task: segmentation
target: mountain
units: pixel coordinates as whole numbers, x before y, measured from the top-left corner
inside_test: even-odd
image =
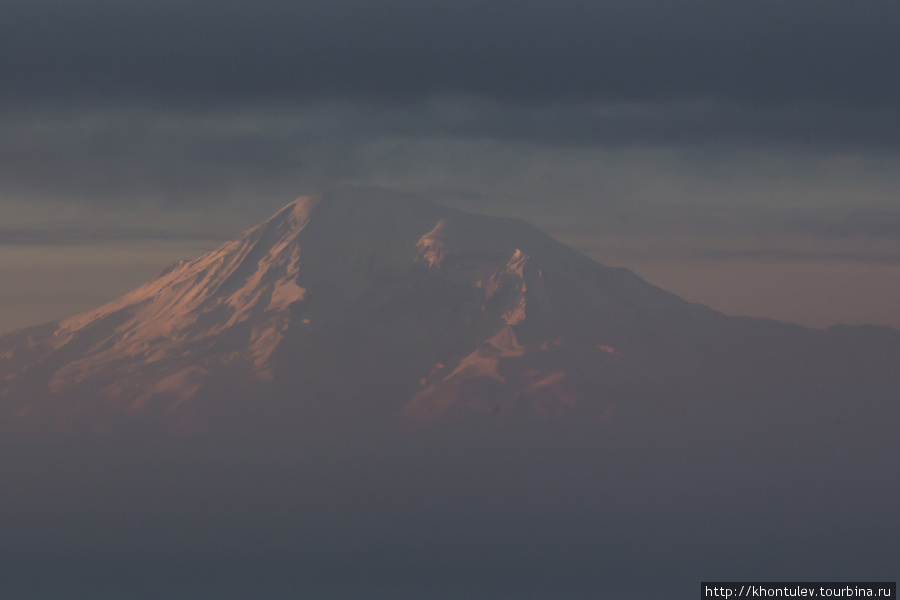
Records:
[[[603,266],[519,220],[477,216],[377,189],[341,188],[295,201],[258,226],[194,260],[180,262],[140,288],[96,310],[0,336],[0,596],[14,598],[563,598],[690,598],[702,581],[893,581],[900,558],[900,478],[896,477],[900,386],[900,332],[880,327],[839,327],[817,330],[765,320],[730,317],[657,289],[626,270]]]
[[[465,418],[495,421],[542,419],[603,423],[639,414],[701,413],[717,406],[783,406],[812,415],[851,397],[874,405],[899,396],[900,332],[877,327],[836,327],[822,331],[765,320],[731,317],[686,301],[645,282],[628,270],[603,266],[518,219],[477,216],[383,190],[347,187],[296,200],[262,223],[203,256],[172,265],[156,279],[95,310],[0,336],[0,398],[3,422],[11,428],[103,429],[136,422],[188,429],[218,422],[264,415],[398,420],[412,424]]]

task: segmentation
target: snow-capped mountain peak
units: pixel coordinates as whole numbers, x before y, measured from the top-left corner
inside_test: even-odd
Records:
[[[578,413],[581,419],[608,420],[620,407],[648,402],[657,393],[688,395],[708,392],[771,367],[772,357],[823,343],[832,344],[834,356],[869,356],[874,363],[892,360],[812,330],[762,321],[729,318],[649,285],[627,270],[604,267],[519,220],[477,216],[381,190],[343,187],[320,195],[299,198],[259,225],[195,259],[177,262],[154,280],[95,310],[0,337],[0,402],[13,420],[51,415],[68,422],[102,414],[133,418],[151,415],[177,423],[200,420],[224,406],[279,405],[283,408],[433,419],[460,413],[490,415]]]

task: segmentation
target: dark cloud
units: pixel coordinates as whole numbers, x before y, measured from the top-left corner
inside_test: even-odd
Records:
[[[483,155],[497,179],[505,175],[497,157],[536,147],[546,153],[573,149],[700,148],[708,160],[737,149],[785,149],[801,154],[848,152],[894,156],[900,139],[899,87],[894,58],[900,50],[893,26],[900,14],[896,3],[878,0],[860,8],[836,0],[756,1],[727,5],[712,0],[624,2],[465,0],[459,2],[316,0],[299,3],[195,0],[184,2],[17,0],[0,6],[0,193],[9,198],[67,197],[102,203],[154,199],[166,202],[208,202],[241,196],[263,198],[268,207],[303,192],[346,182],[435,189],[449,182],[407,182],[397,172],[445,168],[460,182],[485,178],[459,167],[457,154]],[[462,195],[497,192],[486,185],[454,184]],[[526,160],[516,169],[533,172]]]
[[[329,0],[301,2],[259,1],[121,2],[90,0],[78,3],[46,0],[6,2],[0,14],[0,67],[4,102],[122,102],[230,103],[263,99],[288,102],[335,96],[393,99],[446,94],[471,94],[527,104],[586,98],[606,102],[666,102],[712,98],[746,103],[891,106],[900,92],[895,58],[900,50],[895,28],[900,12],[896,2],[880,0],[861,6],[836,0],[800,0],[788,3],[768,0],[724,4],[713,0],[623,2],[467,0],[453,2]]]
[[[278,133],[255,130],[244,131],[241,122],[220,125],[203,119],[195,121],[161,115],[149,115],[130,112],[88,112],[75,114],[47,114],[2,119],[3,140],[0,144],[0,175],[4,192],[11,196],[64,197],[97,201],[113,199],[121,201],[131,197],[166,199],[191,196],[198,200],[206,199],[239,181],[249,184],[270,179],[273,173],[289,171],[294,166],[290,151]]]
[[[810,111],[747,109],[700,104],[664,107],[567,105],[539,107],[514,107],[472,98],[450,98],[407,104],[368,104],[357,102],[318,102],[294,108],[253,107],[197,113],[181,110],[158,111],[133,109],[9,110],[0,116],[0,192],[9,198],[67,198],[99,203],[157,200],[166,203],[206,203],[255,197],[267,206],[257,217],[298,195],[346,182],[386,185],[429,192],[448,185],[457,189],[451,196],[536,193],[562,195],[571,187],[582,187],[581,193],[613,201],[624,192],[606,189],[626,171],[644,170],[643,180],[663,179],[677,167],[698,181],[724,181],[735,174],[714,171],[729,161],[749,164],[727,196],[741,195],[764,180],[784,182],[785,171],[796,168],[794,177],[832,179],[844,169],[856,179],[867,178],[870,193],[891,184],[891,166],[900,138],[900,121],[888,111],[823,110]],[[809,164],[818,160],[825,164],[853,152],[882,171],[869,173],[859,165],[837,165],[808,174]],[[785,156],[778,164],[756,164],[753,153]],[[496,189],[499,181],[521,178],[518,191]],[[678,203],[677,190],[671,185],[665,194]],[[656,157],[636,155],[647,149],[660,151]],[[674,150],[681,155],[661,159],[659,153]],[[541,181],[533,181],[537,172],[545,174]],[[623,152],[614,160],[608,152]]]

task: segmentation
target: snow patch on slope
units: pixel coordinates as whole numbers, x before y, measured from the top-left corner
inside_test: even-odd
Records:
[[[128,316],[107,335],[96,336],[101,340],[86,352],[84,357],[61,368],[51,381],[51,389],[61,389],[102,371],[112,362],[129,358],[141,358],[146,365],[170,357],[187,343],[208,339],[213,344],[217,337],[252,319],[254,324],[249,334],[247,357],[265,376],[264,364],[277,346],[287,325],[284,315],[292,304],[305,300],[306,290],[295,281],[300,273],[301,249],[295,239],[309,222],[318,200],[302,197],[263,223],[249,230],[236,239],[191,261],[178,262],[161,276],[117,300],[93,310],[62,320],[51,341],[54,350],[63,347],[84,329],[120,314]],[[169,389],[158,385],[148,387],[149,392]]]
[[[441,219],[434,227],[434,228],[424,235],[417,241],[416,246],[417,251],[416,260],[427,264],[429,268],[438,269],[446,256],[446,252],[442,238],[442,234],[446,226],[446,219]]]

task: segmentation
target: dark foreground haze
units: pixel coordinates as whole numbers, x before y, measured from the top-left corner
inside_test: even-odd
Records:
[[[892,580],[896,576],[898,532],[895,415],[890,424],[876,415],[784,420],[777,409],[725,417],[713,412],[705,425],[687,424],[688,418],[649,417],[638,424],[617,427],[533,426],[494,428],[487,424],[411,433],[344,427],[181,439],[139,439],[43,444],[3,444],[1,591],[4,597],[28,599],[277,598],[692,598],[701,580]]]
[[[884,327],[837,327],[819,331],[766,320],[729,317],[651,286],[628,271],[600,265],[519,220],[480,217],[376,189],[343,188],[295,201],[265,222],[194,260],[181,261],[129,295],[86,313],[0,336],[0,482],[0,596],[21,599],[458,599],[692,598],[701,581],[892,581],[897,579],[900,488],[896,470],[900,416],[900,332]]]

